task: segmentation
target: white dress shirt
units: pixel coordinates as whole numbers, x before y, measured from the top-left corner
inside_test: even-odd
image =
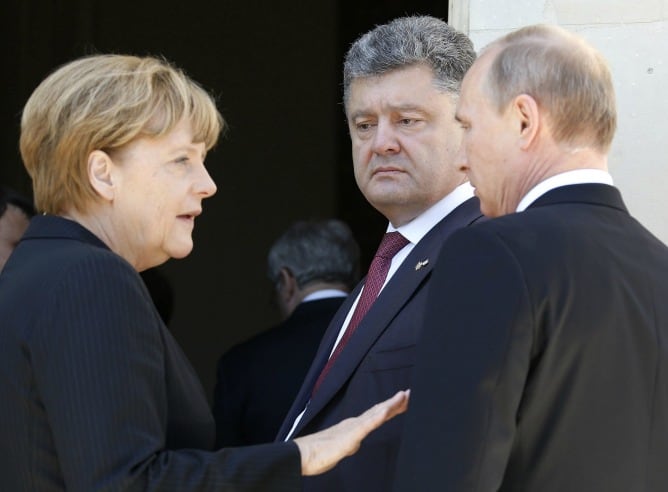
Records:
[[[576,184],[595,183],[613,185],[613,181],[611,175],[606,171],[595,169],[579,169],[561,173],[553,176],[539,183],[530,190],[522,199],[519,203],[516,210],[518,212],[524,211],[530,205],[541,196],[551,190],[563,186]]]
[[[324,299],[328,298],[347,297],[348,293],[342,290],[336,289],[323,289],[311,293],[305,296],[301,302],[306,302]]]

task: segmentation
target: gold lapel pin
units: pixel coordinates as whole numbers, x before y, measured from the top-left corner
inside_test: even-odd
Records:
[[[429,259],[425,259],[421,261],[418,261],[415,267],[415,269],[416,271],[427,265],[429,263]]]

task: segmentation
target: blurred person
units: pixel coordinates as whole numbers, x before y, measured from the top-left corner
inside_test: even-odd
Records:
[[[420,335],[424,305],[431,286],[431,272],[442,243],[456,229],[467,226],[480,218],[479,204],[465,175],[454,163],[461,139],[461,129],[453,118],[461,80],[476,56],[471,41],[439,19],[424,17],[402,17],[375,28],[355,41],[347,53],[344,65],[344,103],[351,139],[355,179],[366,199],[389,220],[387,231],[364,279],[345,301],[330,325],[297,397],[279,433],[279,440],[299,436],[322,429],[341,419],[354,415],[373,401],[393,394],[399,388],[409,387],[415,358],[414,347]],[[403,424],[399,417],[364,442],[359,452],[328,473],[304,481],[305,491],[330,492],[352,491],[385,492],[391,489]]]
[[[302,383],[326,328],[347,295],[359,279],[359,247],[347,225],[339,220],[300,221],[291,225],[271,246],[268,256],[268,276],[275,288],[276,300],[283,318],[281,323],[232,348],[220,358],[217,368],[217,382],[214,394],[213,414],[216,421],[217,446],[235,446],[261,443],[273,440]]]
[[[469,176],[485,214],[495,218],[454,233],[445,244],[434,272],[424,320],[399,462],[396,491],[630,492],[660,492],[668,490],[668,269],[668,248],[630,215],[607,169],[607,156],[616,126],[615,96],[609,69],[601,54],[576,35],[554,26],[529,26],[505,36],[485,49],[464,79],[456,115],[465,132],[458,163]]]
[[[30,219],[35,213],[34,208],[30,201],[13,190],[0,185],[0,271],[1,271],[9,256],[28,226]]]
[[[202,201],[217,190],[203,164],[207,152],[217,141],[223,122],[210,96],[182,72],[158,58],[99,54],[70,62],[47,77],[32,94],[22,113],[20,146],[22,158],[31,177],[36,207],[43,215],[34,218],[0,275],[0,442],[2,489],[16,491],[154,490],[159,491],[300,491],[301,476],[322,472],[356,449],[364,435],[407,406],[405,393],[327,431],[290,442],[212,451],[216,430],[205,394],[189,362],[163,323],[138,272],[191,252],[194,221],[202,211]]]

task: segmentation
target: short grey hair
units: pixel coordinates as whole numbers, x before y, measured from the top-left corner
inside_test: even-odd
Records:
[[[522,28],[507,35],[485,48],[484,52],[495,50],[486,81],[489,94],[499,113],[503,112],[511,101],[520,94],[528,94],[549,113],[554,139],[573,146],[590,145],[605,152],[609,149],[613,139],[617,123],[615,92],[609,67],[602,55],[581,37],[558,26],[534,25]]]
[[[434,85],[441,90],[458,95],[463,76],[476,59],[476,54],[471,40],[464,34],[456,30],[440,19],[428,16],[409,16],[395,19],[389,23],[377,27],[358,38],[351,46],[345,58],[343,78],[344,92],[344,105],[348,101],[351,82],[358,78],[382,75],[393,70],[419,64],[424,64],[432,69],[434,76]]]
[[[268,255],[268,276],[273,283],[278,284],[281,269],[285,268],[294,276],[300,289],[314,281],[341,283],[352,289],[359,278],[360,249],[349,227],[340,220],[331,219],[322,221],[299,221],[290,226],[273,244]]]

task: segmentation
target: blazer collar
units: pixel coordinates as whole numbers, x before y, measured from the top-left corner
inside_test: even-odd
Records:
[[[40,239],[69,239],[76,240],[107,249],[109,249],[107,245],[91,232],[77,222],[59,216],[49,215],[40,215],[32,218],[30,224],[23,237],[22,240]]]
[[[584,203],[605,206],[618,209],[628,214],[628,211],[623,201],[621,194],[617,188],[606,184],[592,183],[578,184],[564,186],[552,189],[541,196],[528,207],[527,210],[538,207],[563,203]]]

